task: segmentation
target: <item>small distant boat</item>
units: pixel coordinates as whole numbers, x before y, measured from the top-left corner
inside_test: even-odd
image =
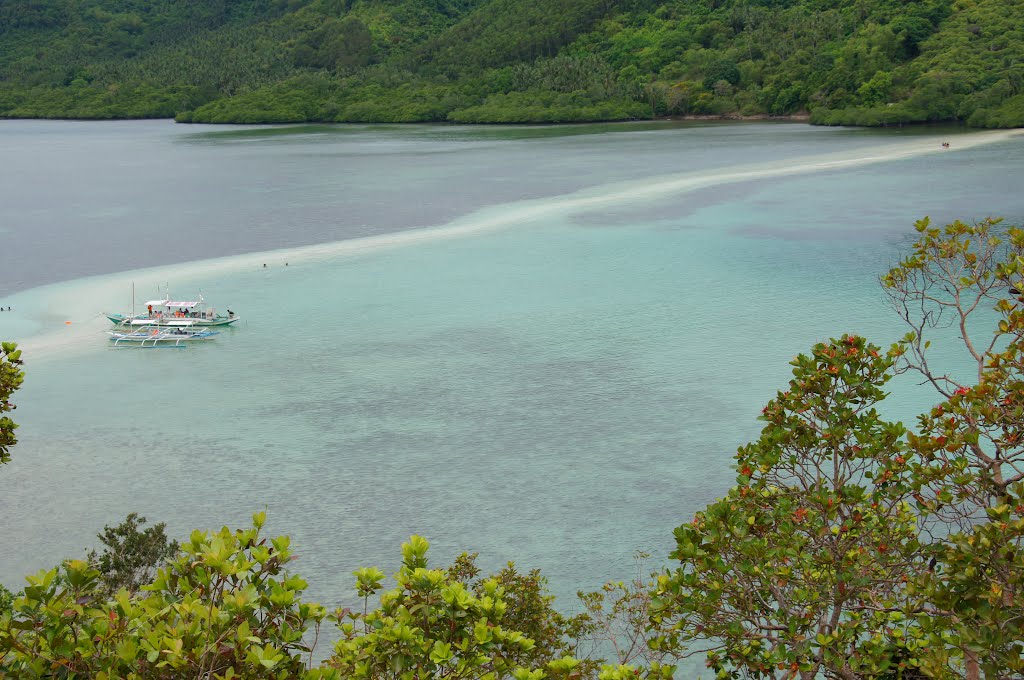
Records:
[[[162,299],[146,301],[146,313],[136,314],[119,314],[115,313],[105,314],[110,321],[121,326],[140,326],[180,327],[182,328],[228,326],[238,321],[241,318],[229,309],[226,315],[218,314],[214,308],[207,305],[203,297],[199,295],[197,300],[173,300],[168,296]]]
[[[208,340],[220,332],[202,329],[182,328],[171,328],[151,326],[123,330],[107,331],[115,347],[123,343],[141,347],[170,346],[184,346],[189,341]]]

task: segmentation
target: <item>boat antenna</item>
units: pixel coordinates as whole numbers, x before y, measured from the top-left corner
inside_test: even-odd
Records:
[[[135,285],[133,280],[131,285],[132,291],[132,300],[131,315],[134,319],[135,313]]]

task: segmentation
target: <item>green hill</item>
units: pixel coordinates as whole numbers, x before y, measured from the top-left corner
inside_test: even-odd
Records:
[[[813,123],[871,125],[923,121],[961,121],[980,127],[1014,127],[1024,125],[1024,0],[622,0],[5,0],[0,6],[0,117],[67,118],[175,117],[182,122],[413,122],[555,122],[693,115],[751,116],[809,114]]]

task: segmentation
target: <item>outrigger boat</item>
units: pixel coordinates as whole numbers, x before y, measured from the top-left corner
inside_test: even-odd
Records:
[[[226,315],[218,314],[214,308],[208,306],[200,293],[198,300],[188,301],[172,300],[168,298],[146,301],[146,312],[142,314],[123,314],[111,313],[106,315],[111,322],[124,326],[146,326],[177,327],[181,328],[226,326],[237,322],[240,318],[228,309]]]
[[[114,346],[118,346],[122,343],[130,343],[136,346],[143,347],[169,346],[184,347],[186,342],[200,340],[207,340],[218,334],[218,331],[198,329],[175,328],[171,329],[151,326],[146,327],[114,331],[107,331]]]

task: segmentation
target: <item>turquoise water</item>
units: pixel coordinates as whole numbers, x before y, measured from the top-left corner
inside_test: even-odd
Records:
[[[368,128],[200,129],[160,124],[2,123],[0,133],[24,168],[4,167],[0,228],[12,233],[0,255],[0,290],[14,311],[0,315],[0,336],[25,346],[27,381],[17,395],[20,442],[0,475],[1,583],[18,587],[22,575],[80,553],[100,528],[134,511],[169,524],[170,533],[245,523],[252,512],[267,508],[271,531],[291,534],[313,597],[333,607],[355,601],[350,572],[361,565],[395,569],[399,544],[413,532],[430,538],[439,565],[463,550],[479,551],[485,569],[511,561],[544,571],[567,611],[574,591],[631,575],[634,550],[650,551],[659,565],[672,547],[672,529],[732,485],[731,454],[760,430],[755,415],[789,376],[787,361],[819,340],[853,331],[887,344],[904,332],[885,303],[876,279],[910,242],[912,221],[928,213],[937,221],[998,215],[1024,223],[1016,176],[1024,158],[1024,138],[1014,135],[819,129],[792,125],[577,126],[572,128]],[[245,317],[211,343],[183,350],[111,350],[100,311],[129,307],[133,282],[140,302],[169,282],[176,297],[201,289],[209,300]],[[164,194],[172,161],[207,179],[207,190],[185,203]],[[34,177],[54,170],[78,194],[77,206],[42,198]],[[904,401],[889,412],[908,421],[931,397],[906,380],[893,388]],[[137,174],[135,194],[102,190],[112,175]],[[97,170],[67,168],[69,158],[106,148]],[[140,268],[164,254],[166,267]],[[953,139],[952,151],[936,153],[943,139]],[[44,254],[59,249],[59,268]],[[220,258],[191,263],[199,252]]]

